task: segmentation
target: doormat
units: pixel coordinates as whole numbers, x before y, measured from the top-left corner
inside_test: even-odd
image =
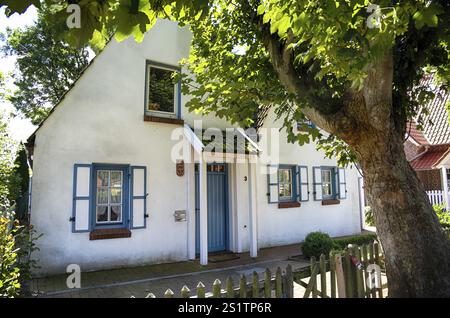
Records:
[[[208,261],[212,263],[222,262],[232,260],[238,259],[240,258],[237,254],[233,253],[222,253],[214,255],[209,255],[208,257]]]

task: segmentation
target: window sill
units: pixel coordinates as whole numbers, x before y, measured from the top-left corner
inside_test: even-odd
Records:
[[[325,199],[327,200],[322,200],[322,205],[335,205],[340,204],[340,200],[336,199]]]
[[[293,208],[300,207],[301,205],[301,203],[297,201],[292,201],[294,202],[280,202],[278,203],[278,207],[279,209],[288,208]]]
[[[144,117],[144,121],[150,122],[165,123],[169,124],[182,125],[184,124],[184,120],[176,118],[162,117],[160,117],[152,115],[145,114]]]
[[[89,239],[92,240],[110,239],[119,238],[126,238],[131,237],[131,232],[129,229],[121,228],[115,228],[111,229],[96,229],[90,232]]]

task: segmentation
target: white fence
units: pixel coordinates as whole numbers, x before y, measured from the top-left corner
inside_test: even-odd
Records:
[[[427,194],[430,201],[432,205],[440,205],[445,203],[444,198],[444,192],[440,190],[434,190],[430,191],[426,191]],[[450,192],[448,195],[449,198],[447,199],[450,199]]]

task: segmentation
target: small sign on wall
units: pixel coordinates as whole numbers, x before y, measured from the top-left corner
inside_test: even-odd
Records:
[[[176,172],[177,176],[181,177],[184,176],[184,161],[182,160],[177,160],[176,165]]]

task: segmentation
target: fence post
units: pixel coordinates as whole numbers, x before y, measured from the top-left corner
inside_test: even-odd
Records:
[[[255,270],[253,273],[252,294],[252,298],[259,298],[259,279],[258,274]]]
[[[360,269],[355,266],[356,274],[356,276],[357,296],[360,298],[364,298],[365,296],[364,283],[364,276],[363,269],[364,268]],[[361,253],[360,248],[361,247],[357,246],[355,248],[355,256],[360,263],[362,263]]]
[[[213,284],[213,297],[216,298],[221,298],[221,281],[218,279],[216,279]]]
[[[374,242],[374,247],[375,261],[377,265],[381,268],[380,253],[380,247],[378,242]],[[383,290],[382,283],[380,287],[378,290],[378,296],[379,298],[383,298]]]
[[[282,276],[281,269],[282,268],[278,267],[276,272],[275,285],[275,292],[276,298],[282,298]]]
[[[339,254],[335,256],[336,280],[337,284],[338,296],[340,298],[346,298],[346,289],[345,278],[344,274],[342,258],[340,254]]]
[[[368,244],[369,260],[369,264],[373,264],[375,263],[374,254],[374,245],[372,242],[369,246]],[[376,298],[376,290],[377,289],[373,288],[371,290],[371,296],[372,298]]]
[[[325,255],[323,254],[321,254],[320,259],[320,268],[321,286],[321,298],[325,298],[327,297],[326,282],[326,270]]]
[[[333,255],[331,251],[329,255],[330,277],[330,286],[331,292],[330,297],[332,298],[336,298],[336,279],[335,270],[336,268],[334,255]]]
[[[312,282],[312,298],[317,298],[318,293],[317,290],[317,280],[316,276],[313,281],[312,279],[311,281],[312,277],[311,275],[310,282]],[[313,273],[313,268],[315,268],[317,266],[315,257],[313,255],[310,260],[311,264],[311,273]]]
[[[239,297],[242,298],[246,298],[247,293],[247,289],[246,278],[244,275],[241,275],[239,287]]]
[[[227,282],[227,298],[234,298],[234,286],[233,281],[231,277],[228,277]]]
[[[293,287],[294,289],[293,282],[293,276],[292,267],[289,263],[288,266],[286,268],[286,297],[289,298],[293,298],[294,296],[294,292]]]
[[[266,268],[265,274],[264,287],[264,297],[267,298],[271,298],[271,273],[269,269],[270,268]]]
[[[197,285],[197,297],[200,298],[205,298],[205,293],[206,295],[205,289],[205,285],[201,282],[200,281]]]
[[[171,289],[167,289],[165,293],[164,294],[164,298],[173,298],[174,293],[173,292]]]
[[[190,296],[190,291],[189,289],[185,284],[181,290],[181,298],[189,298]]]
[[[346,297],[349,298],[353,298],[354,296],[354,291],[353,274],[351,265],[350,254],[348,248],[344,253],[343,265],[344,269],[344,275],[346,290]]]

